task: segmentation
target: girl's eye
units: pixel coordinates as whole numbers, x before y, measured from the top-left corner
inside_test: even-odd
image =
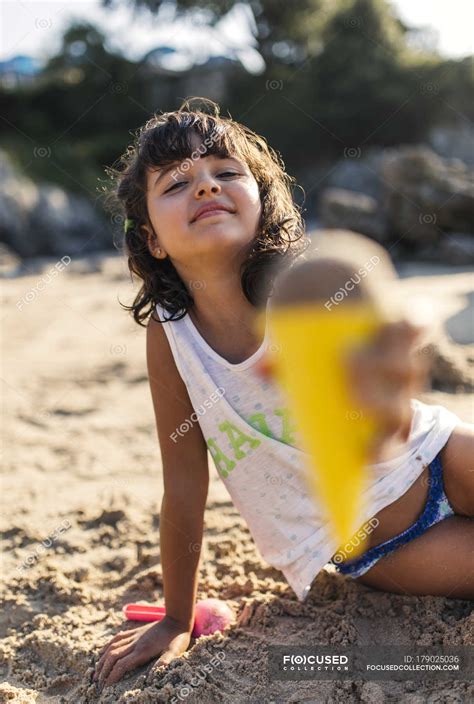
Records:
[[[176,189],[177,186],[180,186],[187,183],[183,181],[181,182],[177,182],[175,183],[167,189],[164,193],[168,193]],[[217,175],[220,176],[235,176],[239,175],[239,174],[235,172],[231,172],[227,171],[229,172],[222,172]]]
[[[164,193],[167,193],[175,189],[176,187],[181,185],[185,183],[186,182],[177,182],[172,185],[172,186],[167,189],[166,189]]]

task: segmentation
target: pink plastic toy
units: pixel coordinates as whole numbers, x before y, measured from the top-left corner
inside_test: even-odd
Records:
[[[196,638],[202,635],[208,635],[218,631],[223,631],[234,619],[234,613],[226,603],[214,598],[209,598],[197,602],[195,608],[195,619],[192,637]],[[165,607],[161,606],[153,606],[131,603],[133,604],[126,604],[123,608],[123,613],[126,619],[138,621],[161,621],[166,614]]]

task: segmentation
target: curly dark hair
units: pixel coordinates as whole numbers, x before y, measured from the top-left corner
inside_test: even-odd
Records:
[[[182,281],[169,257],[158,260],[150,253],[143,225],[151,226],[146,203],[147,170],[166,167],[189,159],[194,150],[193,137],[197,135],[206,146],[206,154],[221,157],[235,156],[246,162],[258,185],[262,211],[257,233],[247,257],[241,268],[242,289],[247,299],[255,306],[263,306],[271,294],[274,279],[281,268],[294,261],[296,257],[304,252],[311,242],[305,234],[300,207],[295,204],[292,197],[292,188],[296,181],[286,173],[281,156],[268,145],[265,139],[231,118],[221,116],[219,105],[205,98],[192,98],[184,101],[178,110],[154,115],[135,135],[135,141],[107,172],[113,182],[107,199],[120,214],[119,219],[129,220],[122,248],[128,259],[128,269],[141,280],[142,284],[131,306],[120,305],[131,312],[136,323],[145,327],[143,321],[153,314],[156,303],[160,304],[173,320],[181,319],[194,304],[193,296]]]

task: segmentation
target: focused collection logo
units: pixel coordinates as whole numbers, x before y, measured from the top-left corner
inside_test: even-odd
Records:
[[[316,670],[321,671],[329,671],[327,670],[337,671],[348,670],[349,657],[346,655],[319,655],[311,654],[309,655],[301,654],[282,655],[282,662],[281,666],[284,671]]]

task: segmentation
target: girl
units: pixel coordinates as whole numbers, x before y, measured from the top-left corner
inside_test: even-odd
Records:
[[[246,520],[263,558],[282,571],[299,599],[307,597],[313,579],[331,558],[334,568],[367,585],[392,592],[474,597],[474,473],[469,462],[474,454],[474,429],[440,406],[428,406],[410,397],[420,375],[419,358],[412,353],[418,330],[407,322],[386,325],[376,342],[349,362],[361,407],[377,414],[385,430],[376,465],[372,465],[365,512],[360,518],[376,528],[367,537],[367,549],[359,559],[341,559],[320,508],[306,492],[303,455],[287,405],[264,359],[270,344],[267,326],[263,339],[257,339],[254,326],[258,309],[311,295],[312,282],[325,280],[333,292],[347,275],[365,245],[381,258],[380,274],[387,275],[386,253],[378,246],[354,235],[350,241],[351,257],[337,268],[330,256],[304,259],[309,242],[291,195],[291,182],[278,155],[254,132],[231,119],[220,116],[218,107],[209,101],[205,111],[188,101],[177,111],[155,116],[144,126],[112,175],[117,179],[116,194],[125,212],[126,245],[130,270],[143,281],[131,309],[136,323],[147,321],[147,364],[163,465],[164,493],[160,517],[160,544],[166,612],[165,620],[118,633],[102,652],[93,677],[105,686],[117,682],[127,672],[157,657],[159,667],[186,652],[193,626],[204,512],[208,488],[208,451],[234,502]]]

